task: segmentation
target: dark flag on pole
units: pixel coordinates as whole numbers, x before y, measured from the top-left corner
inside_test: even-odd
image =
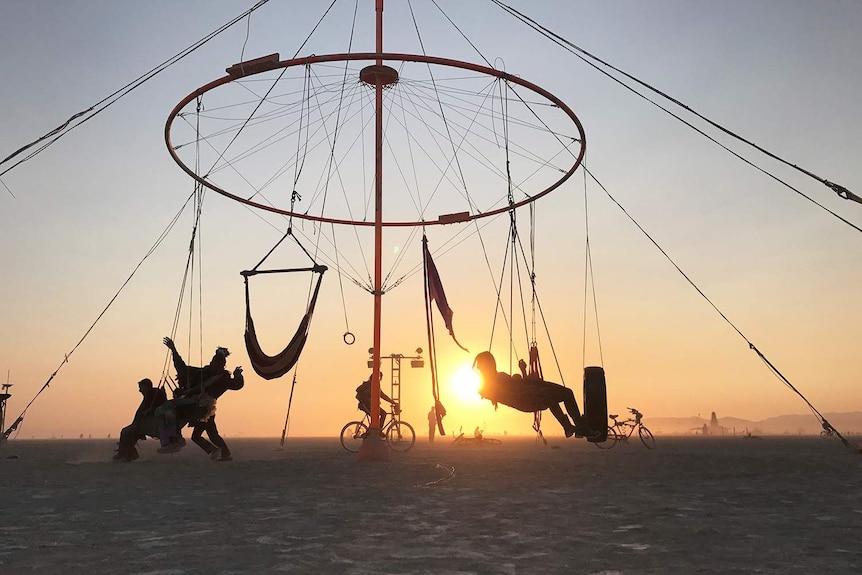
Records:
[[[426,281],[429,300],[436,301],[438,309],[443,318],[445,325],[456,344],[466,352],[470,352],[460,344],[455,336],[452,323],[453,317],[453,311],[449,306],[447,300],[438,272],[427,246],[427,241],[423,241],[423,251],[426,273]]]

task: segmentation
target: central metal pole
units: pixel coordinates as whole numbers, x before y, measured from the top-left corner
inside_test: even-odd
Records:
[[[382,225],[383,217],[382,171],[383,167],[382,155],[383,151],[383,86],[380,82],[375,87],[375,244],[373,340],[374,344],[373,363],[372,400],[372,428],[379,429],[380,384],[382,380],[381,365],[381,333],[382,311],[382,237],[383,229]],[[376,0],[376,53],[381,54],[383,50],[383,0]],[[378,66],[382,65],[382,59],[378,58],[375,62]]]
[[[380,391],[382,377],[381,370],[381,332],[382,310],[382,236],[383,229],[382,186],[383,122],[383,84],[379,81],[375,85],[375,242],[373,337],[371,397],[371,427],[359,452],[360,460],[388,460],[388,447],[380,439]],[[376,0],[376,54],[383,54],[383,0]],[[377,57],[375,64],[382,67],[382,58]]]

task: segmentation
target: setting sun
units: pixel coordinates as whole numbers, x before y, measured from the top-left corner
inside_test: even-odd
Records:
[[[451,379],[451,388],[458,399],[465,402],[470,401],[476,401],[481,399],[478,390],[480,381],[478,374],[473,371],[470,365],[465,365],[457,370]]]

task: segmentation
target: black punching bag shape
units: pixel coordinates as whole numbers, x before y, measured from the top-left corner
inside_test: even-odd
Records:
[[[599,432],[599,436],[587,439],[591,442],[603,442],[607,440],[608,426],[608,415],[605,373],[603,367],[589,366],[584,368],[583,401],[584,416],[592,430]]]

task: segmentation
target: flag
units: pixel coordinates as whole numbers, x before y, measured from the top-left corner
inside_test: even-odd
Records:
[[[470,352],[460,344],[455,336],[452,323],[453,317],[453,311],[449,306],[447,300],[438,272],[427,246],[427,241],[423,241],[423,254],[424,258],[429,301],[435,301],[442,317],[445,325],[456,344],[465,351]]]

